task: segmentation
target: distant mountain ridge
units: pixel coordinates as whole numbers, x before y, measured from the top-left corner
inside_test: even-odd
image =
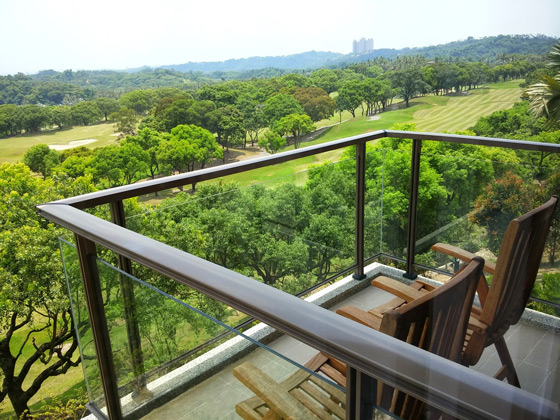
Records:
[[[184,64],[160,66],[160,68],[168,69],[182,72],[195,71],[209,72],[220,71],[244,71],[261,69],[266,68],[293,69],[304,69],[325,67],[329,65],[338,63],[341,58],[346,56],[345,54],[329,52],[321,52],[311,51],[302,53],[283,56],[252,57],[237,59],[229,59],[225,61],[213,62],[189,62]]]
[[[306,70],[327,67],[340,67],[348,64],[370,60],[382,56],[389,59],[404,55],[423,55],[428,58],[434,58],[439,56],[460,57],[476,61],[493,61],[502,54],[547,54],[558,39],[542,35],[500,35],[477,39],[470,37],[465,40],[427,47],[395,49],[376,49],[360,55],[313,51],[283,56],[252,57],[213,62],[189,62],[182,64],[151,67],[145,66],[141,68],[125,70],[129,72],[136,72],[144,70],[160,68],[182,72],[202,72],[206,73],[227,71],[241,72],[269,68],[274,68],[288,70]]]

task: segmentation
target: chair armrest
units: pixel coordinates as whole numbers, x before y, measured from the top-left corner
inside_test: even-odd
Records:
[[[383,276],[379,276],[372,280],[371,284],[396,296],[409,302],[410,302],[423,296],[426,292],[420,291],[415,288],[405,284],[397,280],[387,277]]]
[[[318,419],[313,413],[312,413],[300,402],[263,371],[257,368],[249,362],[246,362],[233,369],[234,376],[267,404],[270,410],[272,410],[282,418],[294,420],[304,418]]]
[[[484,333],[488,327],[488,325],[473,316],[470,316],[468,326],[471,331],[475,331],[480,334]]]
[[[452,245],[440,243],[437,243],[432,246],[432,250],[457,258],[462,261],[468,263],[475,257],[475,254],[471,253],[460,248]],[[491,274],[494,274],[496,266],[495,263],[489,262],[485,260],[484,271]]]
[[[361,324],[374,329],[379,330],[381,323],[381,318],[369,312],[367,312],[351,306],[345,306],[336,310],[336,313],[354,321],[361,323]]]

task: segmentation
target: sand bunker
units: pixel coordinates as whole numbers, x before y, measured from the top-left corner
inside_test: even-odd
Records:
[[[371,116],[369,119],[370,121],[379,120],[381,117],[378,115],[373,115],[375,116]]]
[[[95,139],[83,139],[85,140],[80,140],[72,141],[69,143],[65,145],[49,145],[49,148],[57,151],[69,149],[76,147],[81,146],[92,143],[98,141]]]

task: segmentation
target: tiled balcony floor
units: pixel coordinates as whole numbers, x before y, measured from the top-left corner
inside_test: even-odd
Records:
[[[262,349],[258,349],[246,357],[223,370],[211,378],[192,388],[161,407],[142,418],[146,420],[164,419],[185,420],[201,420],[240,419],[235,412],[235,404],[254,395],[232,375],[232,368],[245,361],[249,361],[264,370],[277,381],[282,380],[296,369],[293,365]],[[506,341],[518,372],[522,388],[556,402],[560,402],[560,334],[540,329],[520,322],[508,331]],[[284,336],[270,344],[271,348],[291,359],[303,364],[316,354],[316,350],[288,336]],[[392,295],[373,287],[368,288],[332,308],[332,310],[344,305],[350,305],[368,310],[387,301]],[[493,375],[498,368],[498,357],[493,347],[489,347],[485,351],[479,363],[474,368],[485,374]]]

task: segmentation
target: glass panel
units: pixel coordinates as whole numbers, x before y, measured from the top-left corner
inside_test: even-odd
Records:
[[[129,203],[132,213],[127,212],[127,227],[133,230],[205,259],[226,267],[293,294],[299,294],[354,264],[355,182],[355,159],[349,159],[338,162],[322,164],[305,171],[240,188],[237,183],[223,180],[198,184],[196,193],[179,192],[157,203],[152,200],[152,207]]]
[[[437,242],[448,243],[477,254],[489,261],[496,262],[503,236],[510,221],[543,203],[554,193],[554,186],[557,182],[554,168],[533,164],[547,158],[540,153],[520,151],[516,152],[484,148],[477,146],[432,142],[424,142],[422,157],[419,198],[418,221],[415,262],[437,270],[425,274],[435,279],[444,281],[448,277],[437,272],[455,273],[459,266],[458,260],[433,252],[430,247]],[[554,223],[549,234],[537,280],[532,295],[551,304],[530,302],[529,307],[558,316],[560,312],[558,305],[560,301],[560,275],[557,265],[557,223]]]
[[[406,255],[406,232],[408,221],[408,206],[411,156],[410,149],[411,142],[389,139],[383,139],[366,157],[366,247],[366,253],[368,257],[380,253],[399,259],[404,259]],[[396,142],[393,150],[390,146],[392,141]]]
[[[91,330],[90,319],[85,298],[80,269],[79,261],[75,245],[60,237],[59,242],[69,294],[70,301],[74,323],[78,339],[82,364],[89,401],[101,408],[105,407],[105,402],[97,359],[97,355]]]
[[[385,169],[384,165],[386,150],[377,150],[366,154],[366,191],[364,215],[364,254],[366,258],[371,258],[383,253],[384,247],[383,235],[384,199],[384,191]]]
[[[201,295],[183,296],[184,301],[163,292],[153,286],[114,268],[104,261],[98,260],[98,269],[107,294],[106,314],[110,332],[111,347],[124,414],[136,416],[151,411],[145,418],[172,418],[179,412],[188,414],[188,418],[221,418],[233,416],[235,405],[254,395],[234,376],[233,369],[247,361],[279,383],[298,372],[305,377],[312,374],[297,363],[304,363],[318,352],[312,348],[287,337],[277,339],[269,349],[258,341],[273,338],[274,330],[262,324],[245,329],[244,333],[227,326],[224,322],[202,311],[201,307],[210,312],[223,305]],[[344,390],[336,385],[330,384],[321,386],[341,395],[340,400],[345,402]],[[227,313],[219,316],[224,319],[239,316],[237,311],[227,307]],[[125,303],[125,297],[129,292],[133,299]],[[320,377],[316,380],[321,384],[326,380]]]

